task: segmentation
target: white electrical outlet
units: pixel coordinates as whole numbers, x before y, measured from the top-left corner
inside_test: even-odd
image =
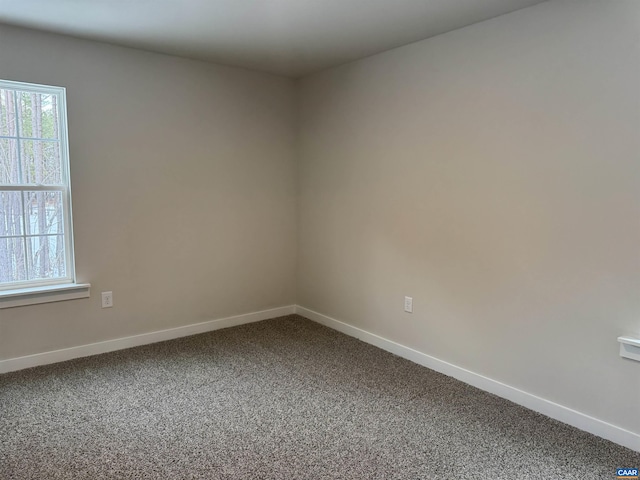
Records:
[[[408,296],[405,296],[404,299],[404,311],[408,313],[412,313],[413,311],[413,298]]]
[[[102,292],[102,308],[109,308],[113,307],[113,294],[110,290],[109,292]]]

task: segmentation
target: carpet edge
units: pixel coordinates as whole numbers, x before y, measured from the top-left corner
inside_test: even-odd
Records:
[[[183,337],[216,330],[260,321],[292,314],[295,312],[295,305],[290,305],[237,315],[166,329],[76,346],[67,348],[0,360],[0,374],[7,373],[33,367],[55,363],[83,357],[115,351]]]
[[[295,305],[295,313],[330,328],[358,339],[430,369],[449,376],[487,392],[508,400],[559,421],[640,453],[640,435],[570,408],[508,385],[416,350],[323,314],[301,306]]]

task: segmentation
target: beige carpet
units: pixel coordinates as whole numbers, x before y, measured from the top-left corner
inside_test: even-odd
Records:
[[[614,479],[616,467],[640,467],[640,454],[555,421],[294,315],[181,339],[8,374],[0,376],[0,478],[4,480],[41,479],[369,479]]]

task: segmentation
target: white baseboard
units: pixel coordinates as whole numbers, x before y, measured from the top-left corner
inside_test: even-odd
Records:
[[[173,328],[79,346],[4,360],[0,360],[0,374],[43,365],[129,348],[173,339],[268,319],[293,314],[296,307],[292,305],[239,315]]]
[[[566,407],[457,366],[366,331],[330,317],[300,306],[296,306],[295,311],[302,316],[333,329],[341,332],[433,370],[455,378],[463,382],[485,391],[506,399],[557,420],[636,451],[640,451],[640,435]]]

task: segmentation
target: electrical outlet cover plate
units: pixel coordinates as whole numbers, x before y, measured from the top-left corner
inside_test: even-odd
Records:
[[[404,311],[408,313],[412,313],[413,311],[413,298],[411,297],[405,296],[404,303]]]
[[[109,308],[113,307],[113,296],[112,292],[102,292],[102,308]]]

